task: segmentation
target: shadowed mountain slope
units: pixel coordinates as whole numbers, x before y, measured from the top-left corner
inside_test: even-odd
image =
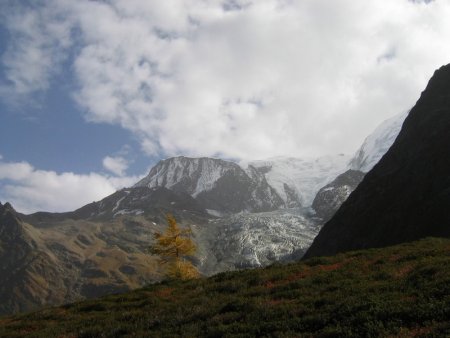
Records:
[[[358,187],[348,198],[330,221],[322,229],[305,256],[331,255],[340,252],[363,248],[380,247],[431,236],[450,237],[450,64],[436,71],[425,90],[405,121],[399,135],[390,149],[375,167],[365,177]]]
[[[163,188],[151,188],[141,187],[120,190],[100,201],[85,206],[73,212],[63,213],[51,213],[41,212],[30,215],[22,215],[16,212],[9,203],[0,206],[0,314],[28,311],[44,305],[59,304],[130,290],[160,279],[160,274],[155,263],[155,258],[148,254],[147,249],[153,239],[153,232],[161,230],[165,223],[165,213],[173,213],[181,223],[198,224],[206,222],[208,216],[193,198],[188,195]]]

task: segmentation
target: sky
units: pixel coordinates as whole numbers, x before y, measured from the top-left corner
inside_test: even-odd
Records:
[[[450,2],[445,0],[297,0],[121,0],[97,1],[49,0],[27,1],[1,0],[0,5],[0,202],[10,201],[16,209],[25,213],[37,211],[70,211],[131,185],[146,174],[158,160],[173,156],[208,156],[237,160],[263,159],[277,156],[313,157],[341,153],[352,154],[381,122],[412,107],[435,69],[450,62]]]

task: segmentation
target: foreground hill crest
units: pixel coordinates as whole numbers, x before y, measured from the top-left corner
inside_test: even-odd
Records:
[[[448,337],[450,333],[448,286],[450,282],[450,239],[427,239],[420,241],[382,249],[353,252],[332,257],[311,259],[303,262],[286,265],[277,264],[267,268],[224,273],[205,279],[194,280],[184,283],[177,281],[161,283],[128,293],[42,310],[35,313],[0,319],[0,337],[133,337],[228,337],[232,336],[265,337],[329,337],[414,337],[419,336]]]

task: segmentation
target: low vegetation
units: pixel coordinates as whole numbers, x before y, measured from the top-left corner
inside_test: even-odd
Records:
[[[450,336],[450,239],[429,239],[387,248],[352,252],[331,257],[313,258],[306,261],[288,265],[275,265],[268,268],[218,274],[210,278],[184,281],[168,281],[125,294],[112,296],[0,319],[0,337],[7,337],[153,337],[198,336],[217,337],[233,336],[246,337],[290,337],[297,336],[348,337],[375,337],[382,336],[405,337],[428,336]]]

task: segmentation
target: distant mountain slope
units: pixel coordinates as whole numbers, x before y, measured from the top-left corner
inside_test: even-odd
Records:
[[[199,249],[193,261],[202,273],[206,275],[235,269],[264,266],[279,261],[291,261],[299,258],[309,246],[319,229],[319,220],[300,211],[278,210],[273,212],[238,214],[218,218],[208,213],[198,200],[183,192],[169,190],[163,187],[135,187],[120,190],[100,201],[91,203],[73,212],[61,213],[40,212],[29,215],[20,215],[8,204],[0,205],[0,269],[0,315],[31,310],[44,305],[64,303],[133,289],[161,279],[155,262],[156,258],[147,253],[155,231],[161,231],[166,224],[165,215],[171,212],[182,226],[189,226],[193,232],[193,238]]]
[[[274,189],[268,185],[264,177],[254,170],[246,172],[240,166],[233,162],[210,158],[191,158],[180,156],[161,161],[151,169],[150,173],[133,187],[163,187],[188,194],[195,198],[205,209],[211,210],[215,214],[226,214],[242,212],[254,212],[275,210],[282,206],[283,202]]]
[[[212,277],[184,282],[176,281],[161,283],[128,293],[46,309],[29,314],[0,318],[0,337],[16,338],[29,337],[210,337],[450,337],[449,313],[450,305],[449,291],[450,279],[450,239],[427,239],[416,242],[382,249],[353,252],[332,257],[314,259],[287,265],[278,264],[262,269],[223,273]]]
[[[267,160],[249,161],[249,166],[253,167],[265,177],[269,185],[273,187],[285,203],[286,207],[307,207],[311,205],[314,198],[319,189],[333,180],[340,174],[346,170],[349,159],[347,155],[341,154],[333,156],[325,156],[317,158],[305,158],[279,157]]]
[[[28,311],[44,305],[57,304],[114,293],[122,292],[142,286],[160,279],[160,274],[155,263],[156,257],[149,255],[148,248],[153,239],[153,233],[164,226],[166,213],[173,213],[181,224],[193,226],[207,222],[210,217],[191,196],[163,188],[151,188],[142,187],[121,190],[98,202],[92,203],[73,212],[58,214],[41,212],[30,215],[19,215],[8,203],[0,206],[0,315],[10,313]]]
[[[406,119],[399,135],[390,149],[375,167],[371,170],[330,221],[322,228],[305,257],[334,254],[339,252],[362,248],[379,247],[413,240],[428,236],[439,236],[450,237],[450,64],[437,70],[429,82],[427,87]]]
[[[176,191],[181,191],[195,197],[202,192],[208,191],[214,188],[215,183],[228,172],[238,171],[241,169],[235,163],[219,159],[209,158],[192,158],[181,156],[167,159],[161,161],[151,169],[149,174],[135,185],[135,187],[164,187]]]
[[[98,202],[91,203],[71,213],[66,213],[67,216],[75,219],[98,220],[112,220],[117,217],[123,215],[137,216],[144,215],[148,217],[152,217],[152,221],[160,221],[165,224],[165,214],[170,213],[177,217],[180,221],[196,222],[200,219],[204,220],[209,216],[201,205],[193,198],[189,195],[183,192],[175,191],[162,187],[155,187],[151,188],[145,187],[135,187],[133,188],[123,189],[116,192]]]
[[[297,158],[281,157],[270,159],[245,162],[240,166],[234,162],[211,158],[201,158],[175,157],[161,161],[151,169],[149,174],[134,187],[163,187],[191,195],[207,209],[218,214],[229,214],[241,212],[258,212],[271,211],[281,208],[297,208],[310,206],[318,190],[331,181],[346,170],[350,157],[341,154],[334,156],[325,156],[317,158]]]

